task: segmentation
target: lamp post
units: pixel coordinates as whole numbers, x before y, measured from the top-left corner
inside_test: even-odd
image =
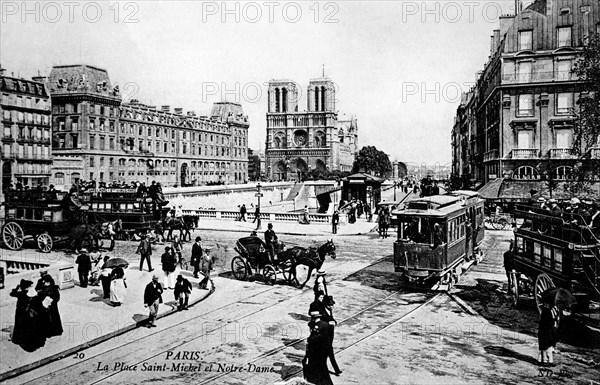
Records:
[[[257,220],[257,225],[256,230],[260,230],[261,229],[261,225],[260,212],[261,214],[260,207],[260,203],[261,197],[264,195],[261,193],[261,189],[262,187],[260,183],[261,182],[259,182],[256,187],[257,187],[257,193],[254,195],[256,196],[258,200],[257,204],[258,218],[256,218]]]

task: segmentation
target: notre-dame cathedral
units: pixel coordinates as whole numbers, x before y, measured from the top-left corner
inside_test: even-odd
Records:
[[[352,116],[346,119],[339,117],[336,108],[336,86],[327,76],[310,80],[306,94],[302,95],[302,89],[292,80],[273,80],[269,81],[267,123],[266,156],[267,176],[273,180],[304,180],[312,169],[350,171],[358,145],[358,130],[356,117]],[[300,99],[306,100],[306,110],[299,111]]]

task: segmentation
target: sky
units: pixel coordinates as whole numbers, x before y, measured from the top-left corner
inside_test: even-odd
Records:
[[[336,85],[336,106],[340,115],[357,115],[360,147],[370,144],[387,153],[391,159],[409,163],[448,164],[451,160],[450,134],[461,93],[469,90],[490,55],[490,37],[499,25],[498,16],[514,12],[514,1],[303,1],[289,2],[267,1],[246,2],[228,1],[59,1],[49,2],[0,0],[0,64],[11,75],[29,78],[38,74],[48,75],[53,65],[87,64],[106,69],[113,84],[118,83],[124,100],[135,99],[149,105],[178,107],[208,115],[213,102],[227,100],[241,103],[250,121],[249,148],[264,150],[266,130],[267,84],[270,79],[291,79],[301,87],[299,110],[306,110],[306,88],[310,79],[327,75]]]

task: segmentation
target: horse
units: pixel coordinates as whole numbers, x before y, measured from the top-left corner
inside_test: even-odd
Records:
[[[111,222],[102,222],[94,225],[94,230],[98,235],[100,237],[106,237],[110,239],[110,245],[107,251],[113,251],[115,244],[115,236],[123,231],[122,222],[121,218]],[[96,239],[96,247],[99,247],[98,243],[98,239]]]
[[[93,246],[98,246],[99,228],[95,225],[90,225],[86,223],[78,225],[72,227],[69,233],[69,244],[73,251],[79,250],[83,247],[85,242],[89,250]]]
[[[334,259],[336,258],[336,246],[331,238],[327,242],[316,248],[312,247],[307,248],[296,246],[278,254],[278,259],[284,258],[292,260],[291,272],[294,281],[299,284],[296,273],[296,267],[300,265],[307,266],[309,269],[307,277],[305,281],[298,287],[303,288],[311,277],[313,270],[317,270],[321,269],[327,255]]]
[[[166,238],[166,241],[172,241],[173,230],[178,230],[180,233],[180,239],[183,241],[191,241],[191,230],[193,229],[193,225],[189,222],[185,221],[183,217],[181,219],[177,219],[170,217],[165,220],[164,225],[164,229],[169,231]]]

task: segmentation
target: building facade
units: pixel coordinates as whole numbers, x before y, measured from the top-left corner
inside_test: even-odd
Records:
[[[273,80],[269,82],[267,119],[266,158],[267,177],[273,180],[304,180],[311,169],[350,171],[358,148],[358,130],[356,116],[339,119],[336,107],[335,85],[329,78],[324,77],[310,80],[307,90],[306,104],[308,108],[303,112],[299,112],[300,90],[294,81],[286,80]]]
[[[516,16],[501,16],[499,29],[495,30],[491,40],[490,58],[483,71],[478,74],[476,84],[469,92],[464,94],[457,112],[452,132],[453,162],[453,174],[469,181],[473,187],[501,177],[510,179],[531,180],[551,178],[555,180],[567,179],[574,165],[581,160],[572,152],[574,112],[579,98],[586,96],[586,85],[576,77],[572,70],[589,36],[600,31],[600,5],[598,1],[588,0],[536,0]],[[592,157],[600,156],[600,145],[589,150]]]
[[[50,110],[50,99],[44,84],[41,82],[5,76],[5,70],[0,70],[0,114],[2,118],[2,131],[0,135],[2,150],[0,160],[2,175],[0,179],[0,193],[13,184],[13,188],[18,184],[32,188],[40,185],[47,186],[50,180],[52,160]]]
[[[244,183],[247,176],[247,137],[249,125],[239,104],[227,103],[217,103],[213,108],[211,118],[198,116],[193,112],[184,113],[180,107],[171,111],[170,106],[163,106],[159,109],[132,100],[128,103],[123,103],[117,86],[112,86],[106,70],[86,65],[54,66],[47,81],[52,99],[53,148],[54,152],[53,180],[56,185],[67,187],[81,179],[108,183],[137,181],[147,183],[155,180],[165,186],[184,186],[215,183]]]

